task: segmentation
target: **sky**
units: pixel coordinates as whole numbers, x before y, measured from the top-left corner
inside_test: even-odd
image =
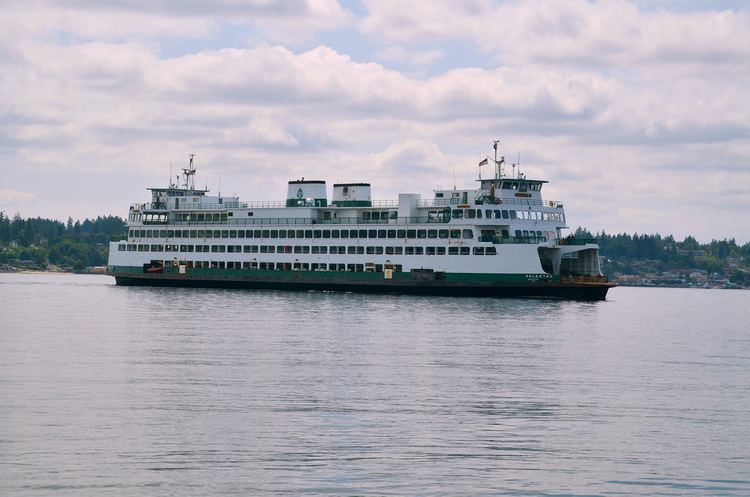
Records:
[[[702,241],[729,238],[750,242],[750,113],[750,2],[738,1],[516,0],[512,1],[264,0],[0,0],[0,209],[9,215],[74,219],[109,214],[126,216],[129,204],[148,200],[147,187],[165,186],[194,153],[199,186],[246,200],[284,200],[287,181],[303,177],[338,182],[371,182],[373,199],[395,199],[398,193],[419,193],[430,199],[433,189],[453,187],[474,187],[479,161],[492,153],[492,140],[499,140],[501,152],[530,178],[549,180],[542,193],[546,199],[564,201],[569,227],[583,226],[593,231],[692,235]]]

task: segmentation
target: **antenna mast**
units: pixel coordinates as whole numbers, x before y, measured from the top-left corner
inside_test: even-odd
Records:
[[[189,156],[189,167],[182,169],[184,177],[184,189],[194,190],[194,176],[196,171],[194,165],[194,158],[195,154],[191,153]]]
[[[503,165],[505,161],[505,157],[502,155],[499,161],[497,157],[498,146],[500,142],[497,140],[493,140],[494,157],[494,161],[496,168],[496,179],[502,178],[504,173],[503,169]]]
[[[520,151],[518,151],[517,154],[517,159],[519,178],[521,175],[521,166]]]

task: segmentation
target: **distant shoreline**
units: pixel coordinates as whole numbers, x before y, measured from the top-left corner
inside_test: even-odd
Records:
[[[5,268],[0,268],[0,274],[37,274],[41,273],[54,274],[91,275],[98,275],[109,276],[106,272],[106,268],[96,267],[96,270],[89,268],[83,271],[79,271],[64,269],[53,269]],[[738,286],[707,286],[683,284],[676,284],[672,285],[668,284],[635,284],[628,282],[613,280],[619,287],[656,288],[676,288],[693,289],[716,290],[750,290],[749,288]]]

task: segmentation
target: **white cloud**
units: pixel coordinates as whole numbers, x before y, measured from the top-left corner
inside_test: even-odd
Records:
[[[342,8],[336,0],[293,0],[281,2],[271,2],[264,0],[225,0],[208,2],[171,0],[153,1],[130,0],[101,2],[96,0],[26,0],[20,1],[8,0],[3,5],[3,30],[0,34],[0,42],[10,43],[14,40],[36,36],[59,39],[114,41],[126,39],[156,40],[166,38],[205,38],[217,33],[223,24],[248,27],[257,31],[247,38],[292,43],[308,40],[318,32],[336,29],[352,22],[352,14]]]
[[[19,208],[37,199],[37,195],[35,193],[19,191],[7,189],[0,189],[0,206]]]
[[[428,66],[432,64],[443,57],[444,53],[440,50],[436,50],[416,51],[410,52],[401,46],[389,46],[379,51],[376,55],[379,60],[397,63],[408,63],[417,66]]]
[[[632,64],[655,64],[697,62],[711,65],[746,63],[750,50],[750,18],[747,13],[730,11],[687,13],[660,11],[641,12],[633,3],[622,0],[608,0],[593,2],[582,0],[526,0],[496,4],[489,1],[453,2],[445,0],[432,0],[422,6],[404,9],[401,3],[392,1],[368,0],[365,4],[369,14],[360,22],[360,29],[368,34],[402,42],[454,39],[471,39],[484,50],[495,53],[504,60],[516,63],[556,63],[602,67]]]
[[[663,11],[642,12],[629,3],[617,1],[496,4],[479,0],[461,3],[430,2],[430,8],[404,9],[387,2],[370,3],[360,29],[377,39],[372,46],[383,47],[382,36],[393,43],[374,56],[379,61],[427,67],[439,60],[449,71],[416,76],[369,61],[365,52],[324,45],[300,50],[272,42],[274,29],[304,32],[307,36],[351,22],[350,15],[335,2],[282,3],[223,1],[210,16],[199,1],[175,13],[172,1],[101,3],[79,2],[11,3],[0,23],[0,145],[7,158],[0,167],[7,191],[29,191],[33,179],[64,171],[92,193],[116,182],[117,187],[95,204],[113,213],[139,198],[150,181],[164,182],[170,161],[181,163],[189,152],[197,153],[200,177],[223,178],[224,189],[247,197],[273,199],[283,195],[285,180],[300,176],[372,182],[376,198],[392,197],[405,190],[427,194],[433,187],[452,185],[452,167],[456,166],[458,183],[470,184],[482,153],[491,140],[499,137],[509,158],[520,152],[528,175],[552,179],[544,193],[567,203],[571,223],[610,230],[691,232],[706,236],[734,235],[740,218],[723,212],[750,203],[750,124],[750,100],[744,97],[749,83],[746,53],[747,17],[742,12],[677,14]],[[264,40],[245,48],[194,48],[163,55],[164,37],[213,39],[228,24],[242,27],[243,36]],[[449,39],[472,39],[481,57],[498,63],[474,68],[457,58]],[[45,202],[34,202],[26,205],[39,209]],[[712,180],[696,181],[710,171]]]
[[[236,128],[230,129],[224,132],[224,143],[236,146],[244,147],[253,146],[297,146],[299,142],[294,136],[276,123],[268,119],[256,119],[251,121],[243,128]]]

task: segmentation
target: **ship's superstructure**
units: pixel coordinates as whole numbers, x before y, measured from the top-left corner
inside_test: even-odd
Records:
[[[562,236],[567,223],[562,202],[543,200],[541,191],[546,181],[529,179],[518,171],[507,177],[503,158],[487,158],[481,162],[495,164],[494,176],[480,180],[474,189],[435,189],[433,198],[423,200],[419,194],[403,193],[395,201],[372,201],[370,183],[334,183],[330,202],[325,181],[304,179],[289,181],[286,200],[279,202],[241,202],[238,197],[208,196],[208,189],[196,189],[193,182],[195,171],[191,155],[189,168],[183,169],[182,180],[165,188],[150,188],[151,202],[130,206],[127,239],[110,243],[109,271],[120,284],[206,286],[371,291],[463,295],[514,296],[546,296],[603,299],[611,285],[600,271],[596,241]]]

